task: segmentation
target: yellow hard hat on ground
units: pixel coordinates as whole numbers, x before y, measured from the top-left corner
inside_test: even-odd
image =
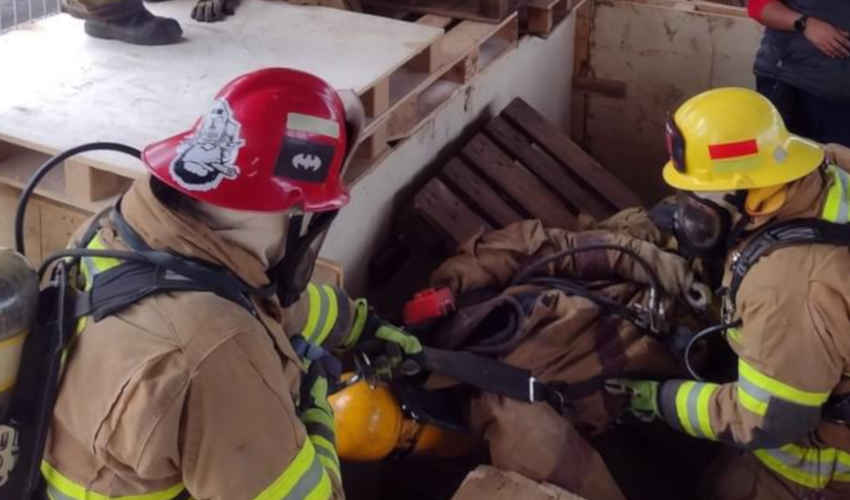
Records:
[[[759,188],[784,184],[800,178],[817,169],[824,162],[824,151],[816,142],[790,134],[787,130],[779,113],[769,100],[751,89],[730,87],[706,91],[688,100],[677,109],[667,124],[667,144],[671,159],[663,168],[663,178],[673,188],[689,191],[724,191]]]

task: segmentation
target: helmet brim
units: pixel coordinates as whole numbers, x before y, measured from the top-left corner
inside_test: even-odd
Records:
[[[309,193],[282,178],[278,178],[273,182],[257,182],[250,184],[242,183],[241,187],[226,185],[227,179],[223,180],[216,189],[205,190],[188,188],[173,176],[172,165],[179,153],[178,147],[193,134],[193,130],[189,130],[149,145],[143,149],[141,159],[153,176],[177,190],[195,199],[228,209],[262,212],[283,212],[295,208],[308,212],[321,212],[341,209],[349,202],[350,197],[348,192],[341,183],[326,184],[321,187],[321,192]],[[243,189],[249,192],[249,196],[244,192],[238,192],[237,189]]]
[[[673,188],[688,191],[727,191],[767,187],[791,182],[807,175],[824,163],[825,153],[821,146],[810,140],[790,134],[782,149],[771,153],[763,162],[768,164],[759,164],[754,168],[736,168],[734,175],[719,175],[713,179],[699,179],[677,170],[671,160],[663,166],[662,174],[664,181]],[[725,162],[730,165],[739,160],[726,160]]]

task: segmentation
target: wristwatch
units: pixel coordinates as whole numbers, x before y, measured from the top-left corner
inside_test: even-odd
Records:
[[[808,15],[803,15],[794,21],[793,27],[795,31],[801,33],[805,31],[807,25]]]

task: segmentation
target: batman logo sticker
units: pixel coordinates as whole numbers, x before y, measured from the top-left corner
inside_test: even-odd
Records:
[[[295,168],[298,169],[317,171],[322,167],[322,160],[316,155],[301,153],[299,153],[294,156],[292,161]]]
[[[302,181],[319,183],[324,182],[328,175],[334,156],[335,150],[333,146],[288,136],[286,136],[276,164],[275,175],[279,177]]]

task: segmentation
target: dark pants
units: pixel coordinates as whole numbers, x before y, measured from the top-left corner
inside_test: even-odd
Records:
[[[770,99],[780,112],[787,127],[793,133],[823,143],[838,143],[850,148],[850,102],[834,101],[821,98],[777,80],[770,78],[756,76],[756,85],[758,92]]]

